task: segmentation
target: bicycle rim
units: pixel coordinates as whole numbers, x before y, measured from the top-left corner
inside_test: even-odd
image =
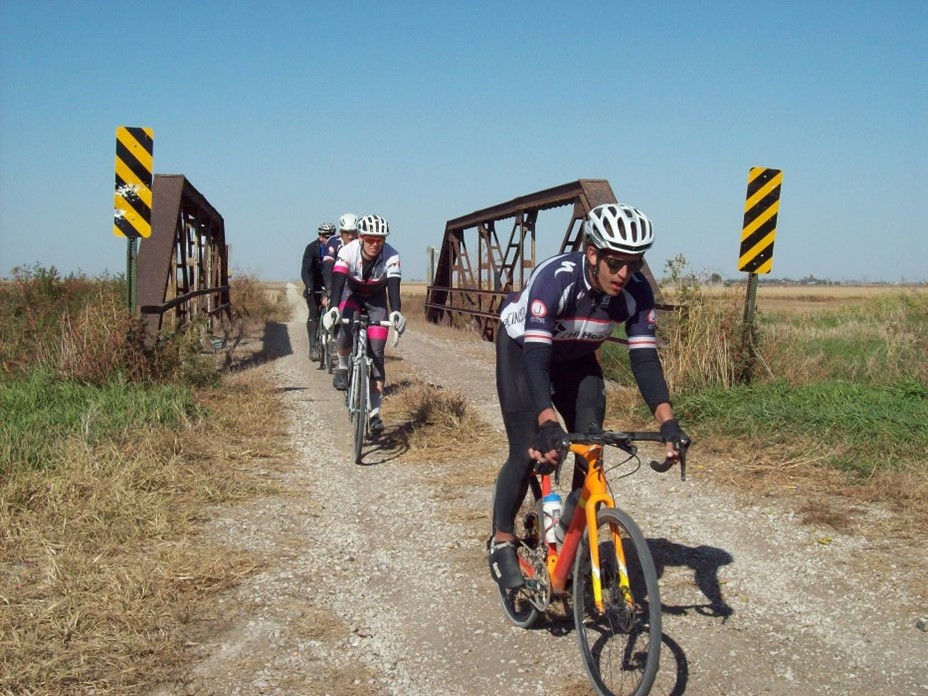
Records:
[[[587,673],[598,694],[606,696],[643,696],[649,692],[658,670],[661,644],[661,609],[656,570],[645,539],[632,518],[617,508],[603,508],[597,514],[604,611],[599,613],[594,605],[588,531],[578,549],[574,569],[574,617],[581,651]],[[621,587],[618,570],[620,562],[613,539],[620,539],[628,575],[628,588]]]
[[[354,459],[356,464],[361,464],[363,442],[367,433],[368,425],[369,393],[369,384],[366,361],[362,360],[355,376],[357,378],[356,387],[354,434]]]
[[[516,545],[521,565],[531,567],[533,563],[532,553],[539,545],[539,527],[536,514],[536,503],[540,497],[540,489],[534,477],[514,520],[514,533],[517,539]],[[535,624],[541,613],[531,600],[532,594],[529,585],[514,589],[505,588],[497,584],[498,591],[503,609],[509,621],[519,628],[529,628]],[[490,541],[495,533],[495,491],[491,504],[491,520]],[[523,572],[528,581],[532,576]]]

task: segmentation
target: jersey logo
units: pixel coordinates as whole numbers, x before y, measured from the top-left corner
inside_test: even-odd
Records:
[[[540,318],[546,316],[548,311],[546,305],[540,300],[535,300],[531,303],[531,307],[530,311],[532,316]]]
[[[566,261],[562,261],[560,267],[554,272],[554,276],[562,272],[572,273],[574,268],[577,263],[569,261],[564,260]]]
[[[648,323],[654,325],[656,324],[656,320],[657,316],[656,314],[656,310],[652,309],[648,312],[647,319]]]

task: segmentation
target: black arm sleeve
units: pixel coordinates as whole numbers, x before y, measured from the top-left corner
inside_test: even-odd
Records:
[[[312,243],[307,246],[302,257],[301,272],[301,278],[305,287],[311,291],[313,290],[312,265],[313,256],[316,253]]]
[[[387,280],[387,287],[388,299],[391,312],[394,311],[401,312],[400,285],[401,279],[398,277],[389,277]]]
[[[653,348],[641,348],[629,351],[629,355],[631,368],[641,394],[653,414],[660,403],[670,403],[669,392],[657,350]]]
[[[552,408],[550,368],[551,354],[551,345],[539,343],[527,343],[523,349],[523,356],[526,382],[536,416],[547,408]]]
[[[333,274],[332,284],[329,288],[329,295],[331,302],[336,303],[330,306],[336,306],[340,303],[347,277],[344,273]]]

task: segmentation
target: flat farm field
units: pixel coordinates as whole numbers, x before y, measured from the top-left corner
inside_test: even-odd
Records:
[[[756,304],[759,311],[770,314],[784,314],[807,313],[850,306],[859,306],[883,297],[913,292],[928,295],[928,284],[912,285],[819,285],[785,286],[777,285],[765,286],[762,282],[757,289]],[[721,296],[730,292],[746,294],[746,284],[725,287],[708,287],[703,290],[708,296]],[[665,292],[664,300],[672,303],[673,292]]]

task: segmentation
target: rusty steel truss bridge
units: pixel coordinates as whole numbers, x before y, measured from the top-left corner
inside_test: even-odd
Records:
[[[212,330],[215,320],[231,317],[228,255],[223,218],[200,192],[182,175],[155,175],[153,182],[152,227],[151,234],[140,246],[138,256],[138,280],[137,299],[138,309],[145,319],[147,338],[152,341],[160,330],[176,330],[201,317]]]
[[[579,250],[583,240],[582,221],[591,209],[601,204],[618,202],[608,182],[603,179],[582,179],[520,197],[450,220],[446,224],[433,281],[427,288],[426,315],[429,322],[440,324],[470,324],[487,340],[494,340],[500,305],[507,294],[521,289],[536,264],[536,227],[540,213],[556,208],[572,205],[572,214],[560,245],[560,252]],[[660,291],[646,264],[643,270],[659,301]]]

